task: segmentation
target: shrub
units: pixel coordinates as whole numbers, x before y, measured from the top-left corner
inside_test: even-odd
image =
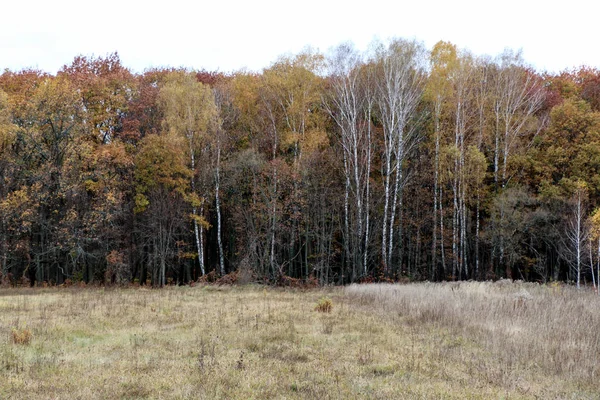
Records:
[[[318,300],[318,301],[315,307],[315,311],[327,313],[331,313],[333,306],[332,300],[327,297],[323,297]]]

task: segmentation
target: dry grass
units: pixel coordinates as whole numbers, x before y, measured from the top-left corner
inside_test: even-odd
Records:
[[[333,305],[332,300],[327,297],[323,297],[318,300],[318,301],[315,307],[315,311],[326,313],[330,313],[332,311]]]
[[[135,289],[0,289],[0,399],[136,399],[141,398],[164,399],[270,399],[342,399],[365,398],[380,399],[596,398],[597,367],[594,355],[598,345],[598,319],[596,298],[571,291],[523,286],[497,287],[493,285],[464,284],[457,288],[451,285],[371,285],[304,291],[255,287],[172,287],[159,290]],[[31,334],[29,346],[19,345],[12,340],[12,331],[26,326]],[[315,303],[327,296],[335,306],[329,313],[315,312]],[[526,321],[533,317],[537,328]],[[562,325],[553,318],[562,317]]]
[[[568,286],[544,286],[533,283],[513,283],[509,281],[493,282],[468,282],[437,284],[428,283],[404,285],[377,284],[347,287],[346,294],[353,302],[404,325],[415,325],[419,331],[427,330],[431,332],[428,357],[439,357],[470,376],[470,383],[489,383],[511,392],[542,398],[600,398],[600,386],[597,382],[600,374],[600,299],[594,292],[578,290]],[[447,338],[436,343],[438,336]]]
[[[24,328],[12,328],[12,339],[13,343],[18,344],[26,345],[30,344],[32,338],[32,334],[30,329]]]

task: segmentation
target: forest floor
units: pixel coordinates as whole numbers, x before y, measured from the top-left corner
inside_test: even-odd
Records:
[[[139,288],[84,288],[0,289],[0,399],[138,399],[219,399],[347,399],[358,398],[381,399],[596,399],[600,397],[600,299],[587,289],[579,291],[570,287],[501,282],[499,283],[464,283],[392,285],[380,284],[306,290],[248,286],[169,287],[158,290]],[[315,311],[319,299],[330,298],[333,306],[330,313]]]

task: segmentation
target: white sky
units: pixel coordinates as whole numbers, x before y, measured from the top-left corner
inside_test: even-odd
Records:
[[[63,64],[69,64],[77,54],[102,56],[117,50],[124,65],[139,73],[148,67],[171,66],[229,72],[243,68],[259,70],[270,65],[281,54],[298,52],[308,45],[323,51],[343,41],[353,41],[359,49],[365,50],[374,37],[384,39],[394,36],[422,40],[429,49],[439,40],[447,40],[478,55],[497,55],[505,48],[522,49],[525,60],[539,70],[557,71],[582,65],[600,67],[599,35],[597,17],[600,7],[594,0],[570,0],[565,2],[532,0],[410,0],[304,0],[300,1],[270,0],[155,1],[151,0],[102,0],[91,2],[79,0],[5,0],[0,6],[0,72],[5,68],[16,70],[31,66],[54,74]]]

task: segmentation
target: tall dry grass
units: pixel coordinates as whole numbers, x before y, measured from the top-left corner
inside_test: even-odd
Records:
[[[498,363],[480,364],[478,369],[499,369],[506,380],[518,379],[522,371],[529,371],[586,386],[596,386],[600,371],[600,298],[591,291],[578,290],[569,286],[545,286],[532,283],[513,283],[509,281],[494,282],[426,283],[403,285],[383,284],[353,285],[346,288],[345,293],[353,302],[375,310],[383,315],[397,319],[409,324],[425,325],[435,329],[447,330],[461,340],[472,341],[474,354],[479,351],[490,353]],[[598,385],[598,398],[600,398],[600,385]]]
[[[168,287],[157,291],[140,288],[92,288],[0,289],[0,399],[368,399],[599,399],[595,355],[598,345],[597,299],[584,293],[529,285],[467,284],[370,285],[309,290],[279,289],[260,286],[222,286]]]

